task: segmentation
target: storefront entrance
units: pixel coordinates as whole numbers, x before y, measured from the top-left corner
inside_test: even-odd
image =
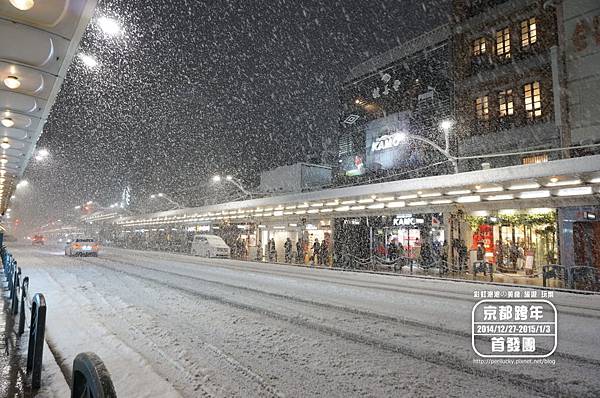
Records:
[[[318,222],[302,224],[291,223],[286,226],[282,225],[260,225],[258,235],[258,244],[261,246],[251,253],[251,258],[259,261],[278,262],[285,262],[299,264],[308,264],[315,263],[330,266],[333,264],[333,244],[330,221],[326,220],[322,220]],[[291,243],[291,250],[286,253],[286,241],[289,239]],[[314,246],[317,241],[318,245]]]
[[[556,226],[556,211],[552,209],[541,209],[539,210],[520,213],[513,211],[500,212],[492,216],[467,216],[466,218],[471,228],[472,236],[470,247],[470,262],[483,261],[493,264],[496,272],[509,282],[520,282],[527,283],[523,278],[542,278],[543,265],[556,264],[558,256],[558,242]]]

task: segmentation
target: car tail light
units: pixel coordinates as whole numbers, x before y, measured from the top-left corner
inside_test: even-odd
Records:
[[[80,249],[81,247],[82,246],[78,243],[74,243],[73,246],[74,249]]]

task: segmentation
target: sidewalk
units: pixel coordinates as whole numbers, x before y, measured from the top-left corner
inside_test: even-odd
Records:
[[[31,397],[26,391],[25,384],[26,376],[20,365],[19,345],[14,328],[14,321],[13,317],[9,316],[9,307],[10,305],[7,286],[4,280],[0,286],[1,301],[0,305],[1,309],[0,314],[0,397],[5,397],[9,398],[16,397]]]
[[[24,335],[20,337],[16,334],[18,318],[10,316],[9,312],[10,304],[8,287],[4,277],[0,277],[0,398],[31,398],[35,397],[46,398],[65,398],[71,395],[69,386],[46,341],[44,343],[44,350],[42,366],[42,387],[37,390],[32,390],[30,383],[31,377],[26,372],[27,349],[28,339],[28,326],[26,326]]]

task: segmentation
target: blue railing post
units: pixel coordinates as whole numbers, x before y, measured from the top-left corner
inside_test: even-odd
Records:
[[[29,283],[29,277],[23,277],[21,292],[21,310],[19,318],[18,334],[23,335],[25,327],[26,317],[27,300]]]
[[[30,329],[30,334],[28,346],[27,367],[27,371],[32,373],[32,380],[31,382],[32,388],[37,389],[41,387],[41,375],[45,329],[46,313],[46,303],[43,294],[38,293],[33,297],[32,307]]]
[[[17,267],[17,272],[14,273],[13,284],[13,289],[11,293],[12,298],[11,305],[12,314],[15,315],[18,313],[18,309],[19,299],[17,291],[20,285],[20,281],[21,271],[20,267]]]
[[[7,262],[7,267],[6,276],[8,284],[9,292],[10,295],[12,295],[12,286],[14,281],[13,278],[13,265],[11,260],[9,259]],[[9,296],[10,299],[13,296]]]

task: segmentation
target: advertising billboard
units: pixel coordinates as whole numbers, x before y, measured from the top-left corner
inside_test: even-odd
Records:
[[[386,170],[404,167],[410,164],[412,153],[409,143],[406,139],[406,134],[409,134],[409,122],[410,112],[399,112],[371,121],[366,124],[365,130],[366,156],[366,167],[370,170]]]

